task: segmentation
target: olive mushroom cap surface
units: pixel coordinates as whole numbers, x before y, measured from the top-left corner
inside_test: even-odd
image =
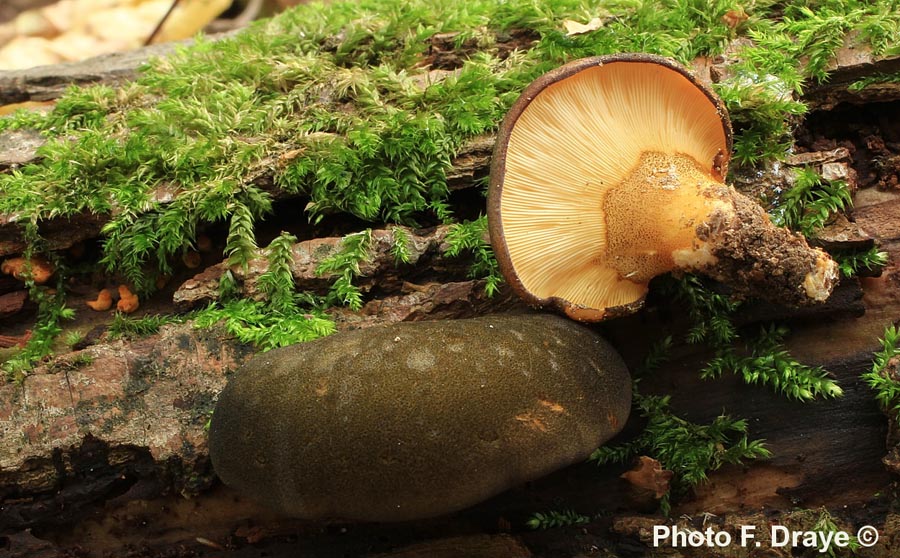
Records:
[[[526,88],[501,125],[492,163],[488,205],[491,240],[502,271],[514,290],[533,305],[557,307],[576,320],[595,321],[633,312],[642,306],[651,278],[670,271],[697,271],[727,283],[736,290],[796,305],[825,300],[837,278],[837,266],[823,252],[809,248],[803,238],[773,225],[760,207],[723,183],[730,157],[732,136],[728,115],[720,99],[676,62],[648,54],[621,54],[577,60],[544,75]]]
[[[507,489],[583,460],[624,426],[631,407],[631,382],[626,366],[614,349],[589,329],[551,313],[401,324],[351,331],[263,353],[248,361],[230,380],[220,396],[210,426],[210,454],[215,471],[225,484],[285,513],[303,518],[369,521],[396,521],[426,518],[463,509]]]

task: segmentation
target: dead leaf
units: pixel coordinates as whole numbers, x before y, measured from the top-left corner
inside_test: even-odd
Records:
[[[61,61],[58,55],[52,50],[50,41],[41,37],[31,37],[19,36],[14,38],[0,49],[0,70],[12,70],[44,65],[56,64]]]
[[[227,9],[231,4],[231,0],[181,0],[152,41],[154,44],[187,38],[193,36]]]
[[[674,473],[663,468],[659,461],[647,456],[640,456],[638,464],[632,469],[622,474],[621,477],[637,488],[643,489],[654,493],[654,497],[658,499],[662,498],[669,490],[669,486]]]
[[[174,0],[61,0],[47,6],[25,11],[12,22],[0,26],[0,69],[19,69],[80,59],[107,53],[132,49],[141,46],[168,12]],[[156,36],[154,42],[174,41],[194,36],[231,5],[231,0],[181,0]]]
[[[563,26],[565,27],[567,36],[572,36],[586,33],[598,30],[603,26],[604,22],[603,18],[595,17],[585,24],[583,24],[573,20],[563,20]]]
[[[0,116],[5,116],[13,113],[19,110],[47,111],[57,104],[55,100],[51,101],[25,101],[27,102],[9,104],[0,106]]]

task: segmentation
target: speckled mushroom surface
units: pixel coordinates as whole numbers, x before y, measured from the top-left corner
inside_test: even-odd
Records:
[[[726,282],[738,291],[794,305],[825,300],[837,278],[837,266],[823,252],[810,248],[802,237],[775,227],[761,209],[723,182],[731,150],[731,128],[725,108],[715,94],[697,82],[687,70],[667,59],[646,54],[623,54],[578,60],[545,75],[529,86],[511,109],[500,130],[492,164],[488,208],[492,243],[504,275],[521,296],[533,304],[556,306],[575,319],[594,321],[636,311],[642,304],[651,278],[670,271],[695,271]]]
[[[431,517],[465,508],[500,492],[581,460],[624,427],[631,406],[631,380],[622,359],[605,341],[583,326],[555,315],[500,315],[466,320],[411,323],[349,332],[257,355],[232,377],[219,399],[210,427],[210,451],[215,471],[225,483],[271,507],[301,518],[371,521],[395,521]]]

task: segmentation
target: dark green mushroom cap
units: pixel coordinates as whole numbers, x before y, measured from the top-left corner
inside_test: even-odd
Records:
[[[241,492],[290,515],[314,519],[393,521],[425,518],[465,508],[502,491],[583,459],[622,428],[630,412],[631,379],[620,357],[604,340],[582,326],[553,315],[530,315],[406,324],[348,332],[262,354],[249,361],[229,382],[216,407],[210,430],[210,453],[219,478]]]

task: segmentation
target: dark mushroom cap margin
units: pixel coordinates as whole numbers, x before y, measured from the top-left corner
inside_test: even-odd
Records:
[[[715,161],[721,178],[726,175],[731,153],[733,137],[730,120],[726,109],[720,98],[683,66],[665,57],[643,53],[622,53],[580,59],[570,62],[543,75],[530,84],[511,107],[500,126],[492,157],[487,205],[487,210],[491,243],[501,271],[515,293],[531,305],[539,307],[552,307],[579,321],[593,322],[626,315],[636,312],[644,305],[645,297],[629,304],[600,309],[589,308],[558,297],[540,298],[529,291],[518,276],[506,245],[501,215],[501,208],[509,140],[519,118],[532,101],[546,88],[587,69],[617,63],[638,63],[659,65],[678,73],[705,95],[714,107],[721,121],[726,144],[723,150],[721,161]]]

